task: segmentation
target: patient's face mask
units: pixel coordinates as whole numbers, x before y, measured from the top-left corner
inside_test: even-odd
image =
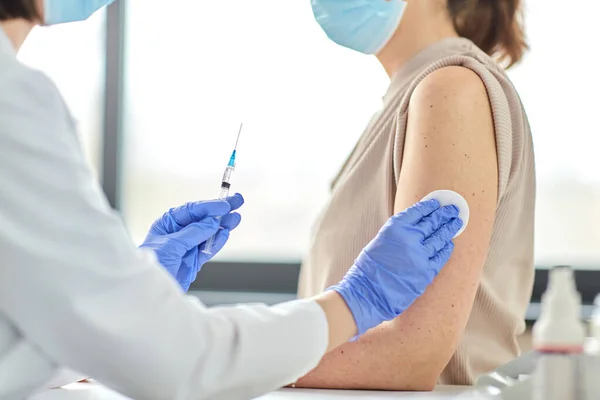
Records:
[[[406,6],[405,0],[310,0],[315,18],[330,39],[339,45],[367,54],[376,54],[388,43],[399,25]]]
[[[88,18],[94,13],[104,6],[108,5],[116,0],[44,0],[44,23],[47,25],[51,25],[84,20]]]

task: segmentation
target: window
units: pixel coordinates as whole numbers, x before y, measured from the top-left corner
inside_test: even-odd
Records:
[[[550,266],[560,264],[573,265],[581,269],[600,268],[600,130],[597,120],[599,106],[600,78],[597,71],[598,58],[593,49],[600,34],[600,27],[593,16],[600,14],[600,3],[583,0],[572,0],[566,9],[556,1],[550,2],[529,1],[527,12],[527,31],[532,49],[523,62],[510,73],[525,105],[533,132],[538,182],[536,212],[536,261],[538,265]],[[565,13],[577,13],[576,18],[567,17]],[[560,30],[556,24],[560,20]]]
[[[388,80],[374,58],[363,56],[330,43],[313,20],[309,1],[282,2],[278,0],[210,2],[171,1],[168,8],[159,2],[127,2],[126,35],[124,148],[122,200],[124,216],[136,241],[141,242],[151,222],[169,207],[191,200],[215,197],[240,121],[245,123],[239,147],[238,164],[232,188],[245,194],[244,220],[220,258],[237,261],[297,261],[308,248],[311,227],[328,198],[329,185],[374,111],[379,108]],[[586,0],[576,0],[568,5],[579,17],[564,18],[565,7],[552,7],[543,2],[529,2],[527,27],[532,49],[522,64],[510,72],[527,108],[534,135],[538,176],[536,262],[541,265],[567,263],[579,267],[600,268],[600,156],[600,134],[596,119],[600,86],[593,49],[600,30],[593,17],[600,13],[600,5]]]
[[[96,172],[100,170],[101,163],[102,125],[104,101],[105,49],[104,43],[105,29],[105,12],[99,12],[87,21],[48,27],[36,27],[27,39],[19,53],[19,60],[46,73],[57,85],[77,123],[83,148]]]
[[[190,200],[212,198],[218,193],[221,176],[233,146],[240,122],[245,122],[240,141],[237,170],[233,176],[232,189],[244,194],[243,222],[233,236],[220,258],[232,260],[298,260],[308,248],[311,225],[328,198],[329,184],[373,113],[379,106],[387,84],[387,77],[376,61],[341,48],[327,41],[314,21],[309,1],[282,2],[277,0],[254,2],[239,0],[223,2],[199,2],[172,0],[168,7],[156,2],[128,2],[126,32],[124,148],[122,202],[125,219],[135,239],[141,242],[153,220],[170,207]]]

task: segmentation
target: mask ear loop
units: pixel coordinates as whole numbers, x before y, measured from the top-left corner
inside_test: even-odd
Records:
[[[408,3],[404,0],[384,0],[387,2],[398,1],[396,2],[401,3],[400,7],[400,11],[398,14],[397,18],[394,22],[395,29],[390,29],[390,33],[389,35],[379,48],[371,53],[375,55],[382,51],[385,47],[390,41],[396,32],[400,24],[405,12]]]

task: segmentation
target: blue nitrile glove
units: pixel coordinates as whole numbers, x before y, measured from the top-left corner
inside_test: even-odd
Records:
[[[179,283],[186,292],[203,265],[222,249],[229,237],[230,231],[238,226],[241,220],[240,214],[231,211],[236,210],[245,202],[240,193],[222,200],[191,202],[170,210],[154,222],[144,242],[140,247],[154,250],[159,262]],[[212,254],[203,253],[201,249],[205,241],[216,233]],[[218,217],[222,217],[219,222]]]
[[[426,289],[449,259],[454,247],[452,239],[461,227],[463,222],[458,218],[458,209],[454,205],[442,207],[436,199],[415,204],[416,205],[390,218],[371,242],[365,247],[341,282],[328,289],[337,291],[344,299],[352,313],[357,325],[359,337],[368,330],[386,321],[392,320],[408,308]]]

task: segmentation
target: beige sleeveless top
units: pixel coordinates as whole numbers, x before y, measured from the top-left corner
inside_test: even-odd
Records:
[[[316,295],[342,278],[361,250],[375,235],[387,219],[392,215],[398,177],[401,168],[409,102],[416,85],[431,72],[447,66],[464,66],[478,74],[486,86],[494,118],[499,175],[497,211],[488,255],[466,330],[456,351],[440,378],[440,384],[473,384],[477,376],[506,362],[520,354],[516,337],[525,331],[524,317],[530,298],[534,276],[533,253],[535,185],[534,158],[531,135],[526,116],[519,98],[503,69],[469,40],[461,38],[448,38],[423,50],[396,73],[384,98],[383,109],[375,115],[332,185],[331,199],[317,225],[311,249],[301,269],[298,295],[305,297]]]

